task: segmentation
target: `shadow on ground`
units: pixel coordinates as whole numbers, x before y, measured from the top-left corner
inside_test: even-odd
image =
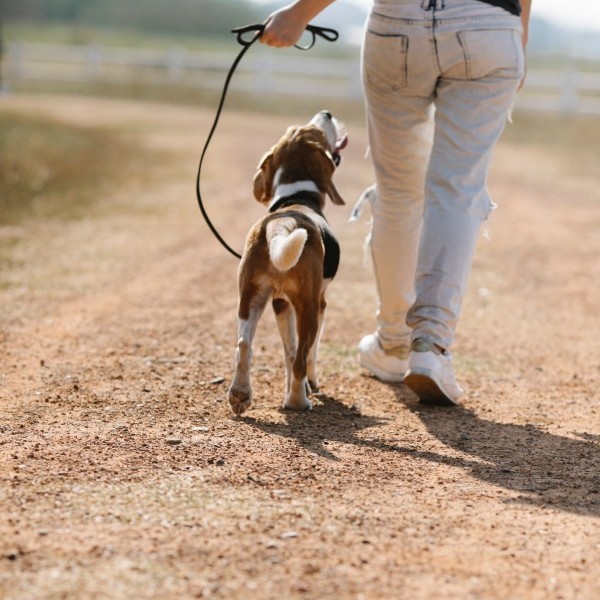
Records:
[[[321,396],[320,401],[310,414],[285,412],[286,423],[267,422],[253,417],[243,417],[244,422],[266,433],[296,440],[299,445],[330,460],[339,460],[327,447],[329,443],[336,442],[407,455],[422,460],[463,469],[471,476],[499,487],[520,493],[518,497],[509,501],[551,508],[600,518],[600,441],[597,436],[582,433],[573,438],[547,433],[530,424],[520,425],[494,422],[480,417],[471,410],[463,407],[446,408],[424,406],[415,402],[403,385],[397,385],[395,391],[399,402],[420,419],[429,433],[451,451],[447,453],[430,451],[390,444],[375,437],[366,438],[356,435],[367,429],[384,425],[395,420],[367,415],[331,396]]]

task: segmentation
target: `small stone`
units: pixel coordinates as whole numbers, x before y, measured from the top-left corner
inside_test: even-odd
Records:
[[[215,385],[220,384],[224,382],[224,377],[220,376],[213,378],[210,383]]]
[[[174,437],[169,437],[165,440],[168,445],[170,445],[175,446],[180,444],[184,441],[180,438]]]
[[[296,538],[299,536],[298,532],[294,531],[289,531],[281,534],[281,538],[284,539],[291,539]]]
[[[195,432],[206,432],[210,430],[210,428],[206,426],[195,426],[190,429]]]

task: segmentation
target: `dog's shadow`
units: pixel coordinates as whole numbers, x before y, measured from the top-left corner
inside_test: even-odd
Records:
[[[360,431],[386,423],[392,419],[364,415],[357,406],[350,407],[333,397],[320,393],[313,400],[313,410],[306,412],[296,412],[282,409],[281,413],[285,416],[285,423],[263,421],[251,416],[245,416],[241,419],[248,424],[264,432],[295,440],[303,447],[309,451],[331,460],[338,461],[337,456],[326,447],[333,442],[366,446],[373,444],[355,435]]]
[[[431,451],[391,444],[375,436],[361,437],[357,433],[394,421],[394,417],[385,418],[366,415],[331,396],[322,395],[311,413],[299,413],[285,412],[285,423],[268,422],[252,417],[243,417],[246,423],[267,433],[293,439],[306,449],[330,460],[340,460],[328,448],[328,444],[338,442],[393,453],[398,453],[418,459],[462,469],[472,477],[519,494],[507,501],[546,507],[600,518],[600,436],[586,433],[579,433],[566,437],[546,432],[531,424],[519,425],[488,420],[463,407],[446,408],[425,406],[417,403],[403,385],[393,386],[398,399],[448,451]]]

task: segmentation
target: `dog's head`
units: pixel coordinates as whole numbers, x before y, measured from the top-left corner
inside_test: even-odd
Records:
[[[340,152],[347,144],[347,137],[342,131],[342,127],[328,111],[320,111],[308,124],[301,126],[291,126],[275,146],[262,157],[254,178],[254,194],[257,200],[268,205],[271,201],[277,186],[312,180],[322,194],[327,194],[334,203],[340,205],[344,203],[333,183],[332,176],[340,160]]]

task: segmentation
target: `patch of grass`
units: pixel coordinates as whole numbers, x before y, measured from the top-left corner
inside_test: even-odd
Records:
[[[114,186],[123,176],[128,175],[131,168],[139,158],[139,149],[116,134],[95,129],[78,128],[43,119],[19,116],[15,114],[0,113],[0,225],[17,225],[29,218],[51,218],[72,219],[83,215],[94,201],[99,200],[109,185]]]

